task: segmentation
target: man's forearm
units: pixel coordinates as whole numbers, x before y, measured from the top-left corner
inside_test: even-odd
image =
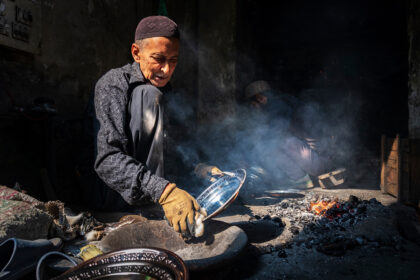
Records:
[[[169,182],[161,177],[155,175],[141,163],[130,157],[120,152],[110,153],[101,155],[101,153],[98,146],[99,153],[95,165],[95,169],[100,178],[110,187],[120,193],[126,202],[131,205],[135,205],[139,200],[146,199],[150,199],[156,202],[159,198],[165,187]]]

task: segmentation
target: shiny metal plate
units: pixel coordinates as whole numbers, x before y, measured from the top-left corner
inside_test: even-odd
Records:
[[[207,216],[205,220],[209,219],[215,216],[221,212],[229,206],[236,198],[245,180],[246,176],[246,171],[243,169],[238,169],[231,172],[224,172],[225,175],[221,177],[213,183],[206,189],[197,197],[197,201],[201,207],[207,211]]]

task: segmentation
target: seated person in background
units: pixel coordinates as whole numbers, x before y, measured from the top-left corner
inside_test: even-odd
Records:
[[[245,131],[254,138],[253,146],[248,149],[252,151],[249,156],[248,162],[252,162],[263,168],[267,172],[275,175],[276,178],[283,182],[279,186],[301,188],[313,187],[313,181],[319,182],[323,188],[323,182],[318,180],[328,176],[329,172],[333,170],[332,162],[327,158],[319,154],[315,149],[316,140],[312,139],[300,139],[294,135],[292,122],[295,108],[297,104],[297,99],[287,94],[274,92],[267,82],[260,80],[252,83],[247,86],[245,90],[245,99],[246,107],[242,113],[249,120],[246,125]],[[344,182],[344,180],[335,180],[335,178],[331,178],[332,184],[335,186]],[[345,170],[341,169],[336,172],[334,177]]]

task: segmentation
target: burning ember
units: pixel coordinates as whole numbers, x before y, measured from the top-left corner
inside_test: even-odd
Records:
[[[355,205],[351,203],[340,203],[336,200],[330,202],[328,201],[321,201],[323,200],[316,202],[310,202],[310,206],[308,210],[311,211],[317,215],[327,217],[330,221],[337,217],[341,217],[342,215],[347,213],[350,214],[354,214],[355,210],[354,209]]]
[[[310,204],[309,211],[311,211],[318,215],[328,217],[326,218],[330,218],[328,214],[326,213],[332,212],[328,210],[335,208],[339,208],[340,206],[340,204],[336,201],[329,202],[327,201],[321,201],[317,202],[311,202]],[[333,218],[332,216],[331,219]]]

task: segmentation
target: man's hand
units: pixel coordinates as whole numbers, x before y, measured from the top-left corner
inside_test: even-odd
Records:
[[[189,194],[185,191],[181,189],[177,188],[175,184],[172,183],[167,185],[160,198],[159,202],[162,206],[166,217],[170,224],[176,232],[180,232],[184,236],[188,236],[189,234],[187,222],[191,225],[195,225],[195,220],[199,213],[203,213],[201,210],[199,205],[195,199]]]
[[[218,167],[205,164],[206,163],[199,163],[195,168],[194,172],[198,177],[203,179],[207,179],[211,182],[214,182],[217,178],[218,177],[225,175],[224,174]]]

